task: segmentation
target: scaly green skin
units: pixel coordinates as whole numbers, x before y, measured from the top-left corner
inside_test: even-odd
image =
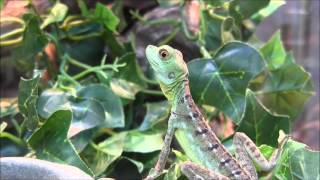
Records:
[[[189,86],[187,66],[183,59],[181,52],[167,45],[158,47],[150,45],[146,48],[146,56],[154,71],[157,79],[164,94],[172,105],[171,113],[168,124],[168,128],[160,156],[154,170],[152,170],[146,179],[153,179],[159,175],[164,169],[166,161],[170,152],[170,146],[173,135],[176,135],[183,149],[193,155],[190,159],[194,162],[186,162],[181,165],[182,172],[190,179],[242,179],[240,180],[250,179],[254,180],[258,178],[253,162],[255,162],[263,171],[269,171],[276,165],[276,161],[280,155],[280,151],[275,151],[271,158],[270,162],[266,160],[252,141],[244,133],[236,133],[234,136],[234,145],[236,148],[236,158],[233,157],[220,142],[219,140],[207,124],[198,108],[195,104],[190,93]]]

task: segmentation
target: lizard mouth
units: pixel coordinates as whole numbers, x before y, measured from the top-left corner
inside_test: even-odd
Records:
[[[153,66],[157,67],[159,65],[153,58],[155,57],[152,57],[154,51],[155,52],[157,51],[157,47],[152,45],[148,45],[145,51],[146,56],[149,63],[151,64],[152,68],[154,68]]]

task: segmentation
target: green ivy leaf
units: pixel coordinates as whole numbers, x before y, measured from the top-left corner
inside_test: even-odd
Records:
[[[56,110],[67,109],[72,110],[72,123],[69,132],[69,137],[73,136],[77,134],[82,131],[96,127],[103,124],[105,120],[105,113],[102,104],[97,101],[93,99],[87,99],[78,97],[74,97],[70,94],[57,89],[48,89],[42,93],[39,99],[38,104],[38,109],[39,115],[46,119],[52,115]]]
[[[270,113],[269,110],[264,107],[257,99],[252,91],[248,90],[247,93],[247,100],[246,111],[245,115],[238,128],[237,131],[243,132],[250,137],[250,139],[254,141],[256,145],[266,144],[270,145],[274,147],[278,144],[277,139],[279,130],[282,130],[288,133],[291,127],[291,123],[289,117],[284,115],[278,115]]]
[[[78,90],[77,92],[77,96],[82,98],[95,100],[102,104],[105,114],[105,119],[103,125],[104,127],[113,128],[117,128],[124,127],[124,115],[122,106],[120,98],[114,94],[112,90],[105,86],[98,84],[92,84]]]
[[[44,91],[41,95],[39,99],[38,105],[38,109],[39,113],[42,117],[47,118],[54,112],[60,109],[71,109],[73,118],[69,134],[70,137],[82,131],[93,128],[98,126],[111,128],[120,127],[124,127],[124,117],[122,105],[119,97],[114,94],[111,89],[103,85],[97,84],[92,84],[87,86],[80,88],[76,90],[76,96],[73,96],[69,93],[56,89],[51,89]]]
[[[89,174],[93,176],[93,173],[81,159],[75,150],[73,146],[67,137],[68,130],[71,122],[71,111],[67,110],[60,110],[51,115],[42,127],[35,132],[31,137],[28,142],[32,148],[36,151],[36,154],[38,158],[55,162],[72,165],[77,167]]]
[[[27,14],[23,16],[23,18],[26,24],[27,25],[23,34],[23,40],[20,46],[14,50],[12,58],[13,58],[13,60],[17,65],[16,67],[20,68],[27,71],[33,69],[34,65],[34,60],[36,55],[43,50],[43,49],[48,42],[48,38],[44,35],[39,26],[39,18],[36,16],[32,14]]]
[[[260,50],[262,54],[268,65],[269,69],[276,69],[280,67],[285,61],[286,57],[286,53],[281,40],[280,31],[277,31],[272,37]]]
[[[283,5],[286,3],[285,0],[270,0],[270,2],[267,7],[266,7],[262,9],[258,12],[253,15],[252,15],[251,19],[257,24],[261,22],[264,19],[272,14]]]
[[[125,159],[129,161],[136,166],[139,172],[142,173],[142,172],[144,168],[144,166],[142,162],[138,161],[135,160],[128,157],[123,157],[121,158]]]
[[[264,66],[264,62],[260,54],[253,48],[243,43],[237,42],[233,42],[225,45],[220,49],[212,59],[206,59],[194,60],[188,63],[191,92],[196,102],[200,105],[205,104],[215,106],[229,116],[237,125],[244,116],[246,100],[246,90],[251,79],[261,72]]]
[[[67,13],[68,9],[68,7],[64,4],[57,1],[56,3],[50,11],[49,15],[46,18],[41,26],[42,29],[50,24],[57,22],[61,22],[65,17]]]
[[[262,102],[265,106],[273,112],[280,114],[284,114],[289,115],[292,120],[301,112],[305,103],[314,93],[314,89],[311,77],[311,75],[307,72],[300,66],[295,63],[293,58],[291,54],[288,54],[281,67],[279,67],[276,69],[272,69],[268,72],[262,73],[252,82],[251,87]]]
[[[25,79],[21,78],[19,84],[18,105],[20,113],[22,114],[24,118],[24,122],[26,126],[29,130],[34,130],[38,127],[39,119],[36,106],[38,98],[38,88],[39,76],[38,76],[31,79]]]
[[[293,140],[289,140],[281,156],[281,158],[275,170],[275,174],[273,178],[278,180],[287,179],[320,179],[319,173],[320,169],[319,170],[320,162],[320,152],[311,150],[308,146],[299,142]]]
[[[247,0],[249,1],[236,0],[232,0],[234,1],[230,2],[229,9],[229,14],[237,20],[235,21],[239,24],[241,24],[242,20],[246,19],[250,17],[254,14],[258,12],[260,10],[268,6],[270,0],[263,0],[255,1]]]
[[[110,165],[112,163],[120,157],[123,151],[124,145],[124,140],[126,135],[125,133],[121,133],[111,137],[100,143],[94,148],[97,150],[97,154],[96,154],[93,162],[92,167],[93,168],[95,173],[99,175],[100,174],[104,172]]]
[[[103,4],[99,3],[97,3],[96,6],[94,13],[94,19],[102,24],[108,29],[113,32],[117,30],[116,29],[119,23],[119,21],[118,17],[114,15],[114,13]]]

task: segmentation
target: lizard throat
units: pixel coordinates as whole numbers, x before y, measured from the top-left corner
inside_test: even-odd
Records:
[[[165,85],[160,82],[160,86],[166,97],[172,105],[173,106],[177,105],[180,98],[185,96],[186,94],[190,94],[189,85],[189,81],[187,76],[188,75],[184,76],[173,83],[169,85]]]

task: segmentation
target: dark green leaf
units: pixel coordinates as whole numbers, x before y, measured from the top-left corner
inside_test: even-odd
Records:
[[[246,101],[245,99],[246,91],[249,81],[259,73],[261,72],[264,66],[264,62],[260,54],[253,48],[243,43],[237,42],[233,42],[225,45],[217,52],[214,58],[205,60],[203,59],[191,61],[188,66],[189,69],[191,92],[196,102],[201,105],[204,104],[213,105],[231,117],[234,122],[238,124],[241,120],[244,114]]]
[[[279,31],[272,36],[272,37],[260,50],[262,54],[268,65],[269,69],[276,69],[280,67],[285,61],[286,57],[286,53],[281,40],[280,31]]]
[[[19,47],[14,50],[13,55],[13,60],[17,63],[17,67],[21,68],[23,70],[32,70],[34,66],[34,63],[35,57],[38,53],[42,51],[45,46],[48,42],[47,38],[40,29],[39,25],[39,21],[38,17],[32,14],[27,14],[23,16],[23,18],[26,23],[26,27],[24,32],[23,35],[23,39],[22,43]]]
[[[68,9],[68,7],[64,4],[57,1],[56,3],[50,11],[49,15],[46,18],[41,26],[43,28],[52,23],[59,22],[61,22],[65,17],[67,13]]]
[[[38,104],[38,112],[42,117],[47,118],[51,116],[55,111],[63,109],[67,109],[72,110],[72,122],[71,126],[69,130],[69,137],[73,136],[77,134],[82,131],[96,127],[103,124],[105,121],[105,112],[103,107],[101,103],[96,100],[92,99],[87,99],[78,97],[74,97],[69,94],[57,89],[48,89],[42,93],[39,99]]]
[[[200,28],[201,32],[201,36],[200,39],[204,42],[205,46],[206,49],[213,53],[214,52],[222,45],[228,42],[229,41],[234,39],[232,32],[232,31],[235,27],[234,26],[234,22],[233,18],[229,17],[224,17],[216,15],[212,15],[208,10],[205,10],[201,12],[201,24]]]
[[[141,78],[144,76],[142,71],[140,67],[136,61],[136,58],[134,53],[127,53],[120,58],[118,62],[119,64],[124,63],[126,63],[126,66],[119,68],[119,72],[115,73],[115,77],[127,80],[128,81],[132,82],[138,85],[142,88],[145,88],[146,86],[146,82]]]
[[[119,57],[125,54],[126,52],[126,51],[122,43],[119,42],[116,37],[114,33],[113,35],[113,32],[107,29],[106,29],[103,35],[106,45],[107,43],[107,48],[111,51],[113,56],[119,56]]]
[[[135,165],[140,173],[142,173],[142,172],[144,168],[144,166],[142,162],[138,161],[135,160],[127,157],[122,157],[125,159],[126,159]]]
[[[36,106],[38,98],[38,90],[39,76],[36,77],[31,79],[25,79],[21,78],[19,84],[18,105],[20,113],[24,116],[24,122],[29,130],[34,130],[37,128],[39,121]]]
[[[253,0],[245,0],[247,1],[239,0],[234,0],[230,3],[229,8],[229,14],[235,18],[238,24],[239,22],[239,25],[242,21],[243,20],[248,18],[259,11],[260,10],[267,6],[269,4],[270,0],[261,0],[257,1]]]
[[[279,130],[282,130],[288,133],[291,126],[290,120],[288,116],[272,114],[262,105],[258,101],[252,91],[248,90],[247,95],[247,100],[246,111],[245,115],[238,128],[237,131],[243,132],[250,137],[250,139],[254,141],[256,145],[266,144],[270,145],[274,147],[277,145],[277,139]]]
[[[93,173],[81,159],[75,150],[73,146],[67,137],[68,130],[70,125],[72,116],[71,111],[67,110],[61,110],[56,112],[47,120],[43,126],[32,135],[28,142],[33,149],[35,150],[38,158],[60,163],[73,165],[79,168],[89,174],[93,176]]]
[[[165,121],[170,113],[171,110],[170,105],[168,102],[169,101],[160,101],[162,102],[150,103],[146,103],[147,108],[147,112],[142,123],[139,128],[140,131],[145,131],[151,129],[159,129],[159,127],[155,125],[164,124],[166,128],[166,121]]]
[[[300,66],[295,63],[291,54],[288,54],[283,65],[277,69],[273,69],[269,72],[264,73],[257,77],[252,83],[252,88],[254,89],[255,93],[261,100],[263,104],[273,112],[280,114],[284,114],[289,115],[292,120],[301,112],[305,103],[314,93],[314,89],[310,74],[307,72]]]
[[[55,89],[50,89],[43,92],[40,97],[38,105],[39,113],[42,117],[47,118],[54,112],[60,109],[72,109],[72,113],[73,117],[71,127],[69,132],[69,136],[72,136],[82,131],[93,128],[98,126],[111,128],[124,126],[124,117],[122,105],[119,97],[114,94],[109,88],[103,85],[97,84],[92,84],[87,86],[79,88],[76,92],[76,96],[75,97],[68,93]]]
[[[98,84],[92,84],[78,90],[77,92],[77,96],[82,98],[95,100],[102,104],[103,107],[105,112],[105,119],[103,125],[104,127],[113,128],[120,127],[124,127],[124,115],[122,106],[120,98],[114,94],[112,90],[111,91],[108,87]]]
[[[83,151],[85,147],[89,144],[95,133],[96,132],[98,131],[98,126],[97,128],[93,128],[85,130],[80,132],[74,136],[70,137],[71,142],[74,146],[76,150],[78,153]],[[70,133],[70,131],[72,128],[72,123],[71,126],[69,129],[69,136],[73,134]]]
[[[117,25],[119,24],[119,20],[118,17],[115,16],[114,13],[103,4],[99,3],[97,3],[96,6],[94,13],[94,19],[102,24],[111,31],[113,32],[116,31]]]

